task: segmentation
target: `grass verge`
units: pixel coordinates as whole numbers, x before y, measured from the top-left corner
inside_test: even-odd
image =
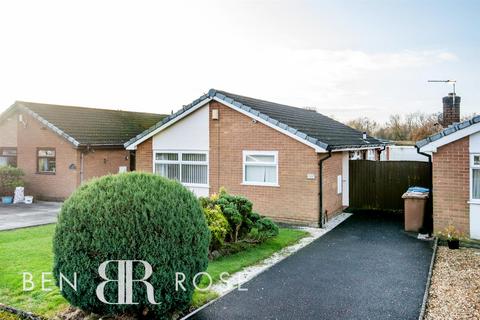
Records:
[[[55,225],[48,225],[9,231],[0,232],[0,291],[1,303],[26,311],[49,317],[68,307],[68,303],[60,294],[59,290],[54,284],[52,276],[46,277],[53,281],[47,284],[52,290],[47,292],[41,290],[41,272],[51,272],[53,260],[52,245],[52,238],[54,233]],[[211,276],[214,283],[219,281],[220,273],[225,272],[232,274],[248,266],[253,265],[285,247],[293,244],[308,234],[304,231],[284,228],[280,228],[279,236],[268,240],[263,243],[254,245],[241,252],[220,258],[214,261],[210,261],[207,271]],[[210,291],[206,292],[195,291],[191,307],[196,308],[217,297],[216,293]],[[23,292],[23,272],[28,272],[32,274],[35,285],[34,291]],[[209,282],[204,277],[200,286],[206,286]]]

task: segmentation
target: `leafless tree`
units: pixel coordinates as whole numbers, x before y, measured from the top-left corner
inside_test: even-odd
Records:
[[[363,132],[367,132],[369,135],[373,135],[378,131],[379,127],[377,122],[366,117],[361,117],[347,122],[347,125],[353,128]]]
[[[384,124],[380,125],[376,122],[366,117],[357,118],[346,123],[348,125],[360,131],[365,131],[369,134],[376,137],[395,141],[418,141],[437,132],[442,129],[442,128],[438,120],[439,114],[427,114],[420,112],[413,112],[402,117],[400,114],[394,114],[390,116],[388,121]]]

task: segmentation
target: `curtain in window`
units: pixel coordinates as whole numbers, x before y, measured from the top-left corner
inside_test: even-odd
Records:
[[[208,172],[207,153],[183,153],[155,153],[155,173],[170,179],[174,179],[187,184],[197,184],[206,185],[208,182]]]
[[[245,168],[245,181],[252,182],[256,182],[275,183],[276,181],[276,167],[272,166],[260,166],[256,165],[254,166],[250,165],[246,165]]]
[[[207,165],[184,164],[182,164],[182,177],[181,181],[184,183],[201,184],[207,184]]]
[[[162,164],[155,164],[155,170],[156,174],[158,174],[169,179],[180,180],[180,165],[178,164],[166,164],[160,163]]]
[[[49,158],[39,158],[38,161],[38,168],[39,172],[55,172],[56,170],[56,166],[55,159]]]
[[[208,159],[206,159],[206,154],[198,153],[185,153],[183,154],[182,155],[182,161],[203,162],[204,162]]]
[[[276,170],[276,161],[274,155],[264,154],[247,154],[244,161],[245,169],[245,176],[244,178],[246,182],[271,183],[277,183]]]
[[[472,169],[472,199],[480,199],[480,169]]]

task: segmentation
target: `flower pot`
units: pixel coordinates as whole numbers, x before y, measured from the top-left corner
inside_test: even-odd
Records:
[[[13,197],[11,196],[2,196],[2,204],[12,204],[13,202]]]
[[[449,249],[459,249],[459,240],[457,239],[455,240],[447,240],[448,245]]]

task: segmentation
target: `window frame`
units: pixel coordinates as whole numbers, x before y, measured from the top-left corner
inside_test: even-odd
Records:
[[[13,167],[17,167],[18,155],[18,151],[17,147],[0,147],[0,157],[11,158],[9,159],[14,158],[14,163]],[[15,150],[15,156],[8,155],[4,155],[3,152],[5,150]]]
[[[474,153],[470,155],[470,164],[469,168],[470,174],[470,200],[469,202],[471,203],[480,204],[480,198],[473,198],[473,171],[476,170],[480,170],[480,163],[479,165],[475,165],[474,163],[474,159],[476,156],[480,157],[480,153]]]
[[[153,165],[152,170],[155,175],[156,173],[156,164],[179,164],[179,176],[180,180],[177,181],[183,185],[189,187],[209,187],[209,155],[208,151],[204,151],[194,150],[191,151],[187,150],[180,150],[182,151],[174,150],[153,150]],[[182,182],[182,164],[199,165],[207,165],[207,180],[206,184],[192,183],[188,183]],[[206,157],[205,161],[186,161],[182,160],[184,154],[204,154]],[[161,153],[173,153],[178,155],[178,160],[156,160],[156,155]]]
[[[242,153],[242,185],[259,186],[276,187],[280,187],[279,182],[279,170],[278,151],[262,151],[248,150],[244,150]],[[246,165],[255,166],[275,166],[276,172],[276,181],[272,183],[270,182],[264,182],[246,181]],[[253,156],[251,155],[264,156],[274,156],[274,164],[268,163],[248,163],[248,165],[246,160],[247,156]]]
[[[55,175],[57,171],[56,155],[57,155],[56,150],[56,148],[50,147],[37,147],[36,150],[36,174],[49,175]],[[53,158],[55,163],[55,171],[40,171],[39,168],[39,160],[44,158],[47,159],[51,159]],[[52,151],[56,154],[53,157],[42,156],[39,156],[39,151]]]

